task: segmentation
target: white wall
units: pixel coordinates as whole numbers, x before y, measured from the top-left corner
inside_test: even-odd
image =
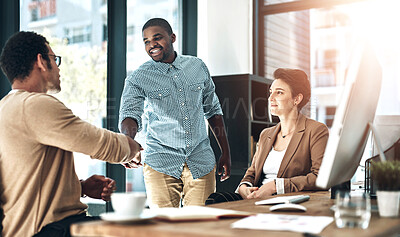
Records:
[[[197,54],[206,64],[210,71],[211,75],[218,75],[252,73],[252,0],[200,0],[198,3],[198,49]]]

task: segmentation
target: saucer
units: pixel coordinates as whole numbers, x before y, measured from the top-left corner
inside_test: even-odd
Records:
[[[156,215],[156,214],[146,210],[144,210],[141,215],[137,216],[138,215],[123,215],[117,214],[114,212],[102,213],[100,214],[100,218],[105,221],[111,222],[122,223],[135,223],[144,222],[153,219]]]

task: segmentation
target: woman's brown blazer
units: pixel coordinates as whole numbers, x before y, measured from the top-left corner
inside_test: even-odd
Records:
[[[326,125],[308,118],[301,114],[299,116],[294,133],[284,156],[276,178],[284,178],[284,193],[308,190],[318,190],[315,184],[323,157],[329,134]],[[244,177],[241,182],[249,182],[256,186],[262,186],[263,177],[263,166],[268,154],[271,149],[280,130],[281,126],[279,122],[276,126],[264,129],[261,133],[255,154],[251,165],[246,172]]]

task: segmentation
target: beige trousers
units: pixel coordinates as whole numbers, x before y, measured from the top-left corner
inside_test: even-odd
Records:
[[[182,199],[183,206],[198,205],[204,205],[206,200],[211,193],[215,192],[216,183],[215,178],[215,167],[209,174],[197,179],[193,179],[190,171],[185,162],[185,164],[180,180],[173,177],[156,171],[146,164],[144,164],[143,172],[148,201],[150,208],[167,207],[179,207]]]

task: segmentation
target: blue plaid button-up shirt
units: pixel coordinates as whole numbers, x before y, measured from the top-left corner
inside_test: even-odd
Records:
[[[119,127],[124,119],[128,117],[137,121],[139,131],[144,127],[146,147],[143,153],[144,162],[157,171],[180,179],[184,164],[187,163],[194,179],[202,177],[212,171],[215,165],[215,156],[210,146],[205,120],[217,114],[222,115],[221,107],[215,92],[215,87],[205,63],[195,57],[178,55],[172,64],[163,63],[150,60],[145,63],[126,78],[121,100],[121,105],[119,119]]]

